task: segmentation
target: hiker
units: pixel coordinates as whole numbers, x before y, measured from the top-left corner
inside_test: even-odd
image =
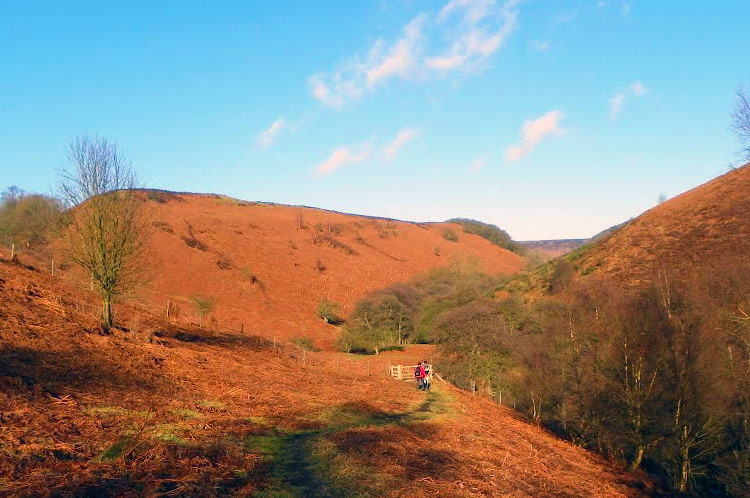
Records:
[[[417,381],[417,385],[419,390],[423,390],[424,388],[424,379],[426,375],[425,372],[423,365],[420,362],[415,368],[415,372],[414,374]]]
[[[431,373],[431,371],[429,363],[425,359],[423,362],[423,367],[425,374],[425,376],[423,380],[424,389],[430,389]]]

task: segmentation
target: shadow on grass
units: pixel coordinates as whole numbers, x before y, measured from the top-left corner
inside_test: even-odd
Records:
[[[14,378],[20,380],[20,385],[28,389],[40,388],[53,395],[72,389],[78,391],[88,391],[106,389],[138,389],[149,390],[155,388],[157,384],[153,377],[144,375],[134,375],[133,371],[127,371],[118,360],[108,357],[105,352],[100,353],[90,350],[84,352],[44,350],[24,347],[6,347],[0,350],[0,377]],[[164,379],[159,377],[158,384],[163,388]]]
[[[225,347],[239,347],[257,351],[269,350],[273,348],[273,343],[267,339],[259,336],[230,334],[217,332],[216,333],[204,330],[189,330],[169,327],[154,333],[155,336],[162,339],[173,339],[180,342],[191,343]]]
[[[384,412],[366,403],[345,403],[323,412],[317,421],[321,424],[320,428],[296,431],[283,431],[276,429],[263,435],[246,438],[245,443],[248,449],[264,455],[264,464],[257,469],[258,477],[267,476],[267,485],[255,496],[329,497],[376,496],[406,480],[430,478],[450,479],[456,475],[458,460],[455,452],[429,448],[429,441],[440,431],[435,424],[425,423],[435,416],[447,413],[445,395],[432,392],[413,410],[397,413]],[[403,468],[400,476],[384,474],[381,469],[385,463],[390,468]]]

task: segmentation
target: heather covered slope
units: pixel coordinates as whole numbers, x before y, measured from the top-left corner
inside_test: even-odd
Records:
[[[262,335],[285,337],[306,335],[326,346],[335,338],[337,330],[318,318],[316,309],[322,298],[340,303],[344,316],[348,313],[356,300],[369,292],[409,278],[431,268],[453,264],[457,260],[472,261],[488,273],[514,274],[522,265],[521,257],[478,236],[464,233],[459,225],[447,224],[421,224],[349,215],[309,208],[244,202],[217,195],[180,194],[152,191],[146,193],[155,231],[151,245],[153,276],[143,297],[156,308],[165,309],[168,300],[177,305],[182,316],[198,321],[189,299],[195,294],[216,298],[216,309],[212,314],[223,328],[235,330],[246,329]],[[458,238],[455,242],[444,237],[445,228],[451,228]]]
[[[665,202],[643,214],[587,250],[583,250],[575,262],[580,271],[610,277],[628,286],[643,286],[656,280],[659,269],[666,267],[680,276],[687,277],[729,260],[750,258],[750,164],[734,170]]]
[[[387,363],[411,363],[432,353],[429,346],[416,346],[404,352],[364,358],[330,352],[308,353],[303,364],[297,350],[275,349],[267,340],[171,326],[135,307],[123,306],[119,316],[131,329],[100,337],[94,317],[76,311],[96,301],[44,273],[0,260],[0,418],[0,493],[25,496],[47,495],[106,496],[167,494],[181,496],[247,495],[274,496],[501,496],[640,496],[649,489],[647,484],[596,456],[517,419],[511,411],[439,383],[429,396],[415,390],[411,383],[391,380],[384,373]]]

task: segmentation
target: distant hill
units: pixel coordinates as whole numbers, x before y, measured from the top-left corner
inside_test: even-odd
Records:
[[[537,251],[545,260],[552,259],[572,251],[588,242],[591,239],[557,239],[555,240],[518,241],[516,243],[532,251]]]
[[[369,292],[410,278],[431,268],[450,265],[456,258],[476,261],[483,270],[492,274],[512,274],[522,267],[522,257],[475,235],[462,232],[458,226],[446,223],[417,223],[345,214],[313,208],[241,201],[221,195],[177,193],[151,190],[144,192],[154,231],[150,247],[153,277],[140,298],[155,309],[165,310],[168,303],[184,318],[199,321],[190,300],[196,294],[215,299],[216,307],[211,316],[224,328],[249,331],[271,337],[309,336],[323,347],[332,343],[339,330],[318,317],[317,308],[323,298],[339,303],[343,317],[350,311],[355,301]],[[457,241],[446,239],[446,228],[457,234]]]

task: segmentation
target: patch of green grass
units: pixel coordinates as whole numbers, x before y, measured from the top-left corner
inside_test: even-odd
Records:
[[[105,406],[101,407],[88,407],[83,410],[87,415],[101,417],[117,416],[146,418],[149,414],[149,410],[130,410],[122,407],[114,406]]]
[[[118,458],[123,455],[126,449],[131,445],[133,441],[130,437],[123,437],[112,445],[99,456],[99,461],[109,461],[114,460]]]
[[[180,426],[175,424],[159,424],[153,428],[150,432],[153,439],[173,444],[182,445],[187,445],[189,442],[178,434],[183,430]]]
[[[368,497],[382,495],[379,491],[389,489],[392,482],[391,478],[370,468],[348,455],[340,453],[333,442],[324,438],[313,441],[310,450],[310,463],[315,472],[323,478],[330,493],[335,496],[358,497]]]
[[[226,408],[226,404],[222,402],[213,400],[202,400],[195,403],[199,406],[205,409],[214,410],[222,410]]]
[[[260,416],[246,416],[241,419],[252,423],[258,425],[266,426],[271,424],[271,423],[267,418]]]
[[[273,458],[273,456],[278,454],[282,450],[284,433],[275,429],[268,434],[247,436],[243,442],[245,447],[250,451],[264,455],[267,458]]]
[[[185,419],[195,419],[203,416],[195,410],[186,409],[173,409],[172,412],[174,414]]]

